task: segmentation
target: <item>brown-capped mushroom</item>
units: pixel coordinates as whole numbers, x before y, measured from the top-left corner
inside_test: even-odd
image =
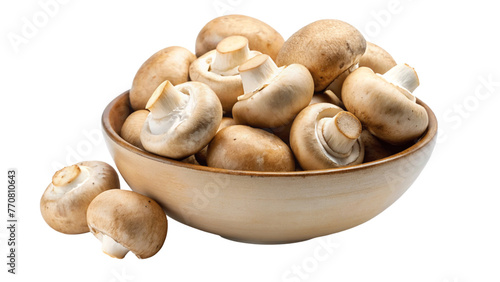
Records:
[[[388,52],[379,46],[371,42],[367,42],[367,47],[365,52],[359,61],[359,67],[367,67],[372,69],[376,73],[383,74],[398,64],[396,62],[393,58]]]
[[[41,198],[40,204],[40,208],[42,216],[48,225],[57,231],[68,234],[75,234],[84,233],[89,231],[86,218],[87,209],[92,200],[98,195],[103,192],[110,189],[119,189],[120,185],[118,176],[115,170],[109,164],[99,161],[84,161],[64,168],[56,172],[52,178],[52,181],[46,189]]]
[[[188,81],[189,65],[196,59],[195,55],[185,48],[177,46],[171,46],[158,51],[145,61],[139,69],[134,78],[130,92],[130,101],[131,105],[134,110],[144,109],[148,101],[152,94],[159,85],[166,80],[168,80],[175,85]]]
[[[140,140],[140,133],[142,129],[144,123],[149,113],[149,110],[137,110],[130,114],[126,119],[121,129],[120,134],[122,138],[131,144],[139,148],[144,149]]]
[[[405,64],[398,64],[383,75],[376,74],[369,68],[365,67],[361,67],[348,76],[343,86],[342,94],[343,102],[347,109],[349,111],[356,115],[366,128],[374,135],[382,140],[395,145],[404,144],[414,140],[423,134],[428,125],[428,117],[425,108],[416,103],[416,98],[412,94],[419,84],[418,76],[413,68]]]
[[[294,154],[303,169],[309,170],[333,168],[359,164],[363,161],[364,153],[364,147],[359,138],[362,130],[362,126],[359,120],[352,114],[332,104],[326,103],[317,103],[309,106],[300,112],[292,124],[290,135],[290,145]]]
[[[230,113],[233,106],[237,102],[237,97],[243,94],[243,85],[239,74],[238,67],[249,59],[261,53],[257,51],[250,51],[247,38],[240,36],[230,36],[219,42],[216,49],[209,52],[195,60],[190,67],[189,73],[191,80],[206,83],[217,95],[221,102],[224,112]]]
[[[293,171],[295,168],[294,158],[290,149],[281,139],[274,135],[261,129],[251,127],[244,125],[234,125],[225,128],[218,132],[209,145],[207,157],[207,166],[235,170],[258,171]]]
[[[154,255],[160,250],[164,243],[167,234],[168,224],[166,216],[162,208],[153,200],[148,197],[132,191],[118,190],[111,190],[102,193],[93,200],[89,206],[87,214],[87,219],[90,230],[102,243],[102,251],[112,257],[121,259],[130,251],[134,253],[140,259],[148,258]]]
[[[222,40],[227,37],[235,35],[240,35],[246,37],[249,41],[249,46],[251,50],[255,50],[268,55],[275,59],[284,41],[283,37],[274,29],[267,24],[257,19],[248,16],[240,15],[226,15],[214,19],[207,23],[200,31],[196,40],[196,55],[199,57],[208,52],[216,48],[217,44]]]
[[[245,94],[238,97],[238,101],[233,108],[233,117],[238,124],[245,124],[257,127],[266,128],[270,128],[283,126],[292,122],[296,115],[309,104],[314,93],[314,84],[310,73],[303,65],[297,64],[291,64],[278,68],[272,59],[267,55],[261,54],[249,60],[240,66],[239,70],[242,81]]]
[[[174,87],[169,81],[165,81],[156,89],[148,103],[147,108],[150,112],[142,128],[140,138],[142,144],[147,151],[163,156],[176,159],[182,159],[194,154],[207,145],[216,133],[222,118],[222,108],[219,100],[214,92],[206,84],[192,81],[180,84]]]
[[[315,87],[315,91],[322,91],[340,75],[345,71],[356,65],[366,49],[366,42],[363,36],[356,28],[351,25],[339,20],[326,19],[314,22],[302,28],[286,40],[279,52],[276,61],[277,65],[280,66],[296,63],[304,65],[311,73],[314,80]]]

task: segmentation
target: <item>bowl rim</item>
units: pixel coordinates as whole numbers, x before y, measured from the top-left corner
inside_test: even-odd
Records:
[[[410,155],[425,147],[430,143],[434,141],[437,135],[437,118],[429,106],[417,98],[417,103],[424,107],[428,114],[429,123],[425,132],[416,143],[410,146],[402,151],[387,157],[373,161],[345,167],[315,170],[276,172],[246,171],[242,170],[234,170],[210,167],[201,165],[187,163],[154,154],[141,149],[127,142],[112,128],[110,120],[110,111],[123,99],[129,100],[129,89],[115,98],[108,104],[103,112],[101,119],[103,130],[110,139],[121,147],[137,155],[165,164],[199,171],[223,174],[238,175],[243,175],[257,177],[288,177],[293,176],[300,177],[346,173],[353,171],[357,171],[367,169],[400,159]],[[132,113],[133,110],[130,107],[130,102],[127,103]]]

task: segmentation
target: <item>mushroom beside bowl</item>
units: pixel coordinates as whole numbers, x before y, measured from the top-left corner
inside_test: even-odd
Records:
[[[437,132],[437,120],[431,109],[420,100],[417,102],[426,109],[429,116],[429,127],[417,142],[401,152],[379,160],[343,168],[305,171],[281,172],[257,172],[220,169],[185,163],[152,154],[130,144],[120,137],[120,130],[127,116],[132,112],[127,91],[116,98],[107,106],[102,116],[103,129],[106,143],[119,171],[131,189],[154,199],[161,205],[169,217],[190,226],[234,240],[255,243],[291,243],[338,232],[354,227],[371,219],[386,209],[400,197],[418,177],[431,155],[436,142]]]

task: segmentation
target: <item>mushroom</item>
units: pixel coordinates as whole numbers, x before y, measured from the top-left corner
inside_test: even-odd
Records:
[[[326,103],[318,103],[309,106],[300,112],[292,124],[290,135],[290,146],[301,167],[306,170],[324,169],[341,167],[358,164],[362,163],[364,155],[364,147],[359,138],[362,130],[362,126],[359,120],[352,114],[332,104]]]
[[[176,159],[182,159],[194,154],[207,145],[216,133],[222,118],[222,108],[219,100],[214,92],[205,84],[198,82],[188,82],[180,84],[174,87],[169,81],[165,81],[154,92],[146,107],[150,112],[144,124],[140,135],[141,143],[147,151],[163,156]]]
[[[216,49],[209,52],[200,57],[191,64],[189,72],[191,80],[206,83],[217,95],[221,102],[224,112],[230,113],[233,106],[236,102],[238,96],[243,94],[243,88],[241,78],[238,71],[238,67],[252,57],[261,53],[257,51],[250,51],[247,38],[240,36],[230,36],[219,42]]]
[[[99,161],[85,161],[69,166],[65,167],[54,174],[51,182],[43,193],[40,203],[40,208],[42,216],[48,225],[52,228],[60,232],[67,234],[75,234],[84,233],[89,231],[86,218],[87,209],[90,203],[96,196],[105,191],[111,189],[119,189],[120,185],[118,176],[115,170],[109,164]]]
[[[412,94],[419,84],[418,76],[413,68],[405,64],[398,64],[383,75],[377,75],[369,68],[365,67],[361,67],[348,76],[343,86],[342,93],[343,102],[347,110],[354,114],[372,134],[384,141],[394,145],[399,145],[407,143],[414,140],[423,134],[427,127],[428,123],[428,117],[425,108],[416,103],[416,98]]]
[[[88,226],[90,230],[102,243],[102,251],[112,257],[121,259],[130,251],[136,255],[140,259],[148,258],[154,255],[160,250],[164,243],[167,234],[168,224],[166,216],[162,208],[153,200],[148,197],[132,191],[120,190],[111,190],[102,193],[91,202],[88,208],[87,216]]]
[[[260,171],[293,171],[295,167],[294,157],[290,149],[281,139],[274,135],[261,129],[251,127],[244,125],[234,125],[225,128],[218,132],[209,145],[207,156],[207,166],[233,170]]]
[[[292,64],[278,68],[268,55],[261,54],[247,61],[238,68],[242,79],[244,91],[244,95],[238,97],[238,101],[233,108],[233,117],[238,124],[245,124],[257,127],[266,128],[280,127],[292,122],[296,115],[309,104],[314,93],[314,84],[310,73],[303,65],[297,64]]]
[[[201,150],[195,154],[195,159],[199,164],[206,165],[206,161],[208,149],[208,145]],[[223,117],[219,126],[217,132],[227,127],[232,125],[236,125],[236,123],[233,118],[227,117]]]
[[[251,17],[242,15],[226,15],[214,19],[207,23],[200,31],[196,40],[196,56],[199,57],[211,50],[215,49],[218,43],[224,38],[235,35],[240,35],[246,37],[249,41],[249,46],[251,50],[256,50],[268,55],[275,59],[284,41],[283,37],[274,29],[266,23]]]
[[[122,138],[131,144],[139,148],[144,149],[140,140],[140,133],[144,123],[149,113],[149,110],[137,110],[130,114],[126,119],[121,129],[120,134]]]
[[[387,51],[375,44],[367,41],[367,47],[365,52],[359,61],[359,67],[367,67],[372,69],[376,73],[383,74],[392,68],[397,64],[393,58]]]
[[[366,41],[360,32],[352,26],[340,20],[326,19],[314,22],[302,28],[291,36],[283,45],[278,54],[276,61],[277,65],[280,66],[296,63],[304,65],[311,73],[314,80],[315,91],[322,91],[343,72],[356,65],[366,49]]]
[[[154,54],[142,64],[135,76],[130,91],[130,101],[131,105],[134,110],[144,109],[148,100],[154,91],[163,81],[168,80],[175,85],[188,81],[189,66],[196,58],[196,56],[188,50],[182,47],[177,46],[173,46],[162,49]]]

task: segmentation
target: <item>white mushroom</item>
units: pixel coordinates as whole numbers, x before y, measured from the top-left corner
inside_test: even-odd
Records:
[[[239,35],[246,37],[248,39],[251,50],[255,50],[270,55],[274,60],[278,52],[283,45],[284,39],[277,31],[267,24],[257,19],[243,15],[225,15],[214,19],[207,23],[200,31],[196,39],[196,52],[197,58],[214,49],[215,49],[218,43],[225,38],[230,36]]]
[[[230,36],[219,42],[216,49],[211,51],[200,57],[191,64],[189,72],[191,80],[206,83],[217,95],[221,102],[224,112],[230,113],[233,106],[236,102],[238,96],[243,94],[243,88],[241,78],[239,75],[238,67],[249,59],[261,53],[257,51],[251,51],[248,46],[248,39],[242,36]]]
[[[290,145],[301,167],[306,170],[324,169],[340,167],[359,164],[363,161],[364,153],[364,147],[359,138],[362,130],[361,122],[352,114],[332,104],[326,103],[318,103],[309,106],[300,112],[292,124],[290,135]]]
[[[150,257],[154,255],[160,250],[164,243],[167,234],[168,224],[166,216],[162,208],[153,200],[145,196],[132,191],[118,190],[112,190],[102,193],[94,199],[88,207],[87,218],[89,229],[102,243],[102,251],[112,257],[121,259],[130,251],[134,253],[137,257],[142,259]]]
[[[172,46],[163,49],[155,53],[143,63],[135,75],[130,92],[130,101],[131,105],[134,110],[144,109],[147,102],[156,88],[164,81],[168,80],[175,85],[188,81],[189,66],[196,58],[196,56],[188,50],[182,47],[176,46]]]
[[[235,170],[260,171],[293,171],[295,167],[294,157],[290,149],[281,139],[274,135],[261,129],[251,127],[244,125],[233,125],[220,130],[209,145],[207,156],[207,166]]]
[[[140,133],[142,129],[144,123],[149,113],[149,110],[137,110],[130,114],[126,119],[120,131],[120,134],[122,138],[131,144],[139,148],[144,149],[140,140]]]
[[[428,125],[428,117],[425,108],[416,103],[416,98],[412,94],[419,84],[418,77],[414,69],[405,64],[399,64],[387,72],[383,75],[377,75],[370,69],[366,67],[361,67],[348,76],[343,86],[342,93],[342,99],[346,109],[356,115],[363,124],[372,134],[386,142],[396,145],[411,142],[423,134]]]
[[[240,66],[239,69],[243,84],[245,94],[238,97],[238,101],[233,108],[233,117],[238,124],[245,124],[257,127],[266,128],[280,127],[291,123],[297,114],[310,103],[314,92],[314,83],[311,75],[307,69],[302,65],[298,64],[292,64],[278,68],[268,55],[262,54],[249,60]]]
[[[213,91],[205,84],[198,82],[188,82],[174,86],[168,81],[166,81],[157,88],[148,102],[147,107],[150,112],[143,126],[140,137],[142,144],[147,151],[163,156],[176,159],[182,159],[194,154],[207,145],[216,133],[222,118],[222,108],[219,100]]]
[[[89,231],[86,219],[86,215],[87,209],[90,203],[96,196],[105,191],[111,189],[119,189],[120,185],[118,176],[115,170],[111,166],[106,163],[98,161],[85,161],[64,168],[56,172],[52,178],[52,181],[46,189],[41,198],[40,203],[40,208],[42,216],[48,225],[57,231],[68,234],[73,234],[84,233]]]
[[[347,70],[355,66],[365,51],[366,47],[366,42],[363,36],[356,28],[349,24],[339,20],[331,19],[325,19],[316,21],[300,29],[287,39],[280,50],[276,59],[277,66],[281,66],[296,63],[304,65],[311,73],[314,80],[315,87],[315,91],[322,91],[340,75]]]

